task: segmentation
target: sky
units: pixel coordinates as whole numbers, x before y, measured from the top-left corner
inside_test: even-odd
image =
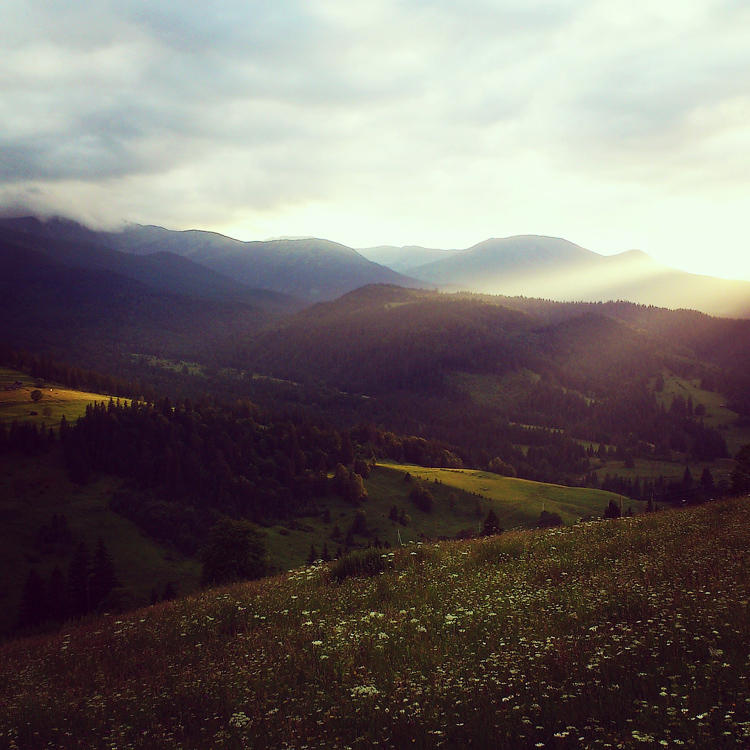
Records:
[[[506,0],[218,0],[204,4],[170,0],[3,0],[0,10],[0,210],[5,214],[65,215],[101,229],[134,222],[176,229],[208,229],[246,240],[283,236],[318,236],[358,248],[384,244],[464,249],[490,237],[535,234],[562,237],[603,255],[639,248],[662,263],[696,273],[750,279],[750,3],[746,0]]]

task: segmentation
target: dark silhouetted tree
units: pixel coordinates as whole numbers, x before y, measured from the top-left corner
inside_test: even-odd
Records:
[[[67,584],[69,614],[76,619],[82,617],[91,611],[90,596],[90,556],[85,543],[81,542],[77,547],[71,560],[68,571]]]
[[[750,443],[741,447],[735,457],[735,467],[731,475],[731,489],[734,494],[742,494],[750,492]]]
[[[481,536],[489,536],[499,534],[503,531],[503,529],[497,516],[491,507],[482,525]]]
[[[604,511],[603,518],[608,519],[617,519],[621,517],[621,509],[619,504],[612,499],[610,499],[608,504]]]
[[[241,580],[261,578],[269,572],[270,562],[263,534],[252,524],[245,520],[236,521],[223,516],[209,531],[207,543],[201,551],[201,559],[203,564],[201,581],[202,585],[217,585]]]
[[[90,579],[90,607],[94,611],[113,589],[121,587],[122,585],[116,573],[113,561],[101,538],[100,538],[93,556]]]
[[[48,585],[48,596],[49,618],[52,622],[60,623],[64,622],[68,616],[68,593],[64,575],[58,566],[55,566],[51,573]]]
[[[42,576],[33,568],[29,573],[23,588],[19,606],[17,627],[21,629],[37,627],[48,619],[48,606],[46,585]]]

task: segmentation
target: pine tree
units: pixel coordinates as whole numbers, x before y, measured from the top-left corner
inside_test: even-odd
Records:
[[[99,538],[92,562],[90,581],[90,607],[94,611],[112,590],[122,586],[117,576],[113,562],[101,538]]]
[[[315,563],[317,559],[319,559],[318,553],[313,543],[311,543],[310,549],[306,561],[307,565],[311,565]]]
[[[45,580],[32,568],[25,582],[20,601],[17,628],[31,628],[38,627],[47,619],[49,613]]]
[[[91,611],[90,584],[90,566],[89,553],[85,543],[81,542],[75,551],[68,570],[67,585],[69,612],[72,617],[79,618],[84,616]]]
[[[608,505],[605,509],[603,516],[606,519],[617,519],[621,517],[621,510],[619,505],[612,499],[610,499]]]
[[[177,598],[178,594],[176,588],[172,582],[168,581],[165,586],[162,596],[162,601],[170,601]]]
[[[51,572],[48,588],[48,597],[49,619],[54,622],[61,623],[67,619],[68,615],[68,600],[66,583],[62,572],[57,565]]]
[[[491,507],[482,525],[481,536],[489,536],[498,534],[503,531],[498,518],[493,509]]]
[[[321,558],[324,563],[326,562],[330,562],[331,558],[330,554],[328,550],[327,543],[324,543],[321,555]]]

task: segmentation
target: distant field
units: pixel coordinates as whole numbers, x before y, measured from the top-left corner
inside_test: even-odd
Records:
[[[474,402],[482,406],[504,410],[513,406],[522,396],[528,392],[532,385],[541,379],[538,374],[528,370],[521,370],[504,376],[463,372],[450,372],[447,377],[451,384],[468,394]]]
[[[609,461],[601,468],[595,471],[599,480],[603,480],[607,474],[633,480],[637,478],[655,480],[661,476],[665,479],[682,479],[687,465],[695,482],[700,479],[704,467],[708,467],[711,472],[715,482],[722,479],[729,480],[734,464],[733,459],[721,459],[709,462],[692,462],[688,464],[683,461],[654,461],[643,459],[635,459],[633,468],[626,468],[623,461]]]
[[[443,486],[469,494],[472,498],[472,507],[478,501],[484,517],[491,506],[506,528],[531,528],[535,526],[540,513],[543,509],[560,514],[567,525],[591,516],[600,517],[610,498],[619,498],[620,496],[598,490],[568,487],[500,476],[492,473],[465,469],[440,469],[390,463],[383,465],[385,469],[402,474],[408,471],[414,476],[425,479],[431,491],[436,487]],[[463,506],[464,513],[471,509]]]
[[[4,368],[0,368],[0,420],[8,424],[14,420],[36,422],[39,426],[43,422],[48,426],[58,426],[63,414],[69,422],[76,420],[85,413],[86,406],[95,402],[108,401],[108,397],[101,394],[80,391],[34,379],[22,373]],[[18,381],[24,384],[18,390],[6,391],[2,388]],[[36,390],[42,391],[42,399],[36,403],[32,400],[31,393]]]

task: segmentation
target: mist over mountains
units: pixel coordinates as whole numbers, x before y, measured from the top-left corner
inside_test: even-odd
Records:
[[[603,256],[563,239],[543,236],[522,235],[514,237],[487,240],[462,251],[435,251],[422,248],[375,248],[361,251],[367,256],[393,260],[402,272],[450,291],[469,291],[497,295],[535,297],[560,301],[602,302],[612,300],[621,300],[673,309],[693,309],[713,315],[729,317],[750,317],[750,282],[729,280],[692,274],[662,265],[639,250],[630,250],[613,256]],[[451,254],[437,257],[440,252]]]
[[[383,246],[357,250],[326,239],[308,238],[244,242],[212,232],[196,230],[174,231],[155,226],[130,225],[118,232],[97,232],[69,220],[25,218],[0,220],[0,239],[5,247],[18,246],[39,252],[54,261],[69,266],[109,270],[171,293],[206,299],[240,302],[283,311],[335,298],[368,284],[381,284],[566,301],[599,302],[619,300],[674,309],[691,309],[722,317],[750,318],[750,282],[695,275],[662,265],[641,251],[633,250],[610,256],[600,255],[561,238],[528,235],[489,239],[465,250]]]

